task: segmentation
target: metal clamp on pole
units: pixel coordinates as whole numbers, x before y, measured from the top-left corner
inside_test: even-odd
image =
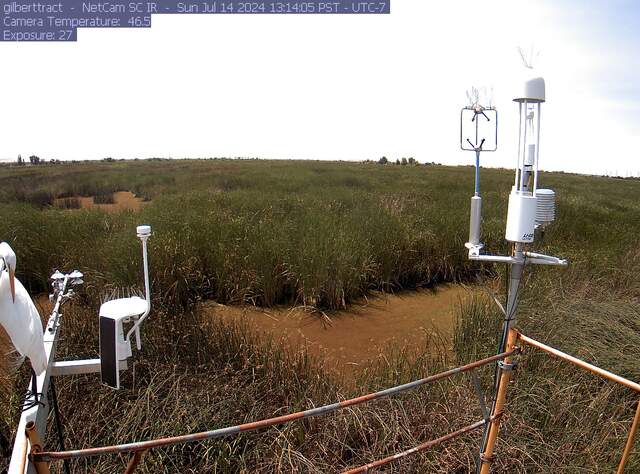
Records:
[[[508,363],[504,361],[499,361],[498,363],[498,367],[503,371],[513,371],[515,370],[517,366],[517,362]]]

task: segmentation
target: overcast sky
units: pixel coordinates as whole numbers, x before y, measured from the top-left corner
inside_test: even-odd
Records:
[[[511,101],[523,69],[516,47],[533,47],[540,52],[534,70],[547,80],[547,100],[542,111],[540,166],[544,169],[640,176],[640,154],[634,146],[640,142],[640,1],[551,1],[547,2],[391,0],[391,15],[334,16],[262,15],[154,15],[152,29],[79,30],[77,43],[0,43],[1,76],[0,157],[4,160],[34,154],[47,159],[77,159],[214,156],[346,160],[410,157],[449,164],[472,163],[473,153],[459,151],[459,109],[466,104],[465,91],[472,86],[492,86],[500,116],[499,151],[483,155],[484,165],[511,167],[515,160],[517,105]]]

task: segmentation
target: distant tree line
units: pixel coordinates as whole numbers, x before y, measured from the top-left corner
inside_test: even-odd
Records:
[[[39,165],[37,164],[45,163],[46,160],[39,157],[35,155],[31,155],[28,160],[31,165]],[[18,165],[21,166],[26,164],[26,160],[23,159],[21,155],[18,155],[17,162]]]
[[[57,164],[62,161],[56,159],[52,159],[48,161],[46,159],[38,157],[37,155],[31,155],[28,159],[28,163],[32,165],[38,165],[47,163],[50,164]],[[17,158],[17,166],[23,166],[27,164],[27,160],[23,159],[20,153]]]
[[[401,157],[403,158],[396,159],[395,162],[396,165],[406,166],[409,165],[413,166],[421,164],[413,157]],[[377,162],[377,163],[381,165],[394,164],[386,156],[382,156]],[[436,165],[436,163],[425,163],[425,165]],[[366,160],[366,162],[371,162],[370,160]]]

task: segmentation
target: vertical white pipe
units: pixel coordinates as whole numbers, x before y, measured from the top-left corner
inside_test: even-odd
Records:
[[[533,195],[535,196],[537,191],[538,175],[539,150],[540,146],[540,128],[541,116],[540,118],[541,112],[541,103],[537,103],[537,119],[536,142],[535,166],[534,183],[534,191]]]
[[[518,183],[519,171],[519,159],[521,143],[522,123],[522,104],[523,103],[519,102],[519,117],[518,140],[518,146],[516,155],[517,155],[515,170],[514,186],[517,190]]]
[[[136,336],[136,345],[139,351],[141,349],[140,332],[139,328],[148,315],[151,309],[149,275],[148,266],[147,243],[148,235],[144,236],[140,236],[143,246],[143,260],[145,283],[145,288],[147,307],[146,311],[141,315],[133,327],[130,328],[126,335],[125,341],[129,341],[131,334],[135,332]]]
[[[145,286],[145,290],[147,306],[147,312],[144,314],[147,315],[151,305],[150,300],[150,292],[149,277],[148,266],[147,243],[147,239],[143,237],[142,241],[143,247],[143,262],[144,270]],[[142,350],[141,349],[140,324],[136,324],[135,328],[136,342],[136,346],[138,350]]]
[[[526,156],[527,146],[527,133],[528,111],[528,104],[526,100],[524,102],[524,127],[522,141],[523,141],[522,154],[522,159],[520,165],[520,185],[519,189],[521,192],[524,188],[524,178],[525,172],[524,174]]]
[[[476,195],[471,198],[470,213],[469,238],[469,243],[475,246],[480,244],[481,228],[481,206],[482,202],[481,197]]]
[[[142,242],[143,246],[143,262],[144,268],[145,286],[146,300],[149,307],[150,305],[150,295],[149,274],[148,265],[147,244],[147,240],[145,237]]]

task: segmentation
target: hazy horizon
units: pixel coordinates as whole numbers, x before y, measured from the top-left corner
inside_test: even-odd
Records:
[[[452,165],[473,163],[473,154],[459,151],[459,110],[468,103],[464,92],[472,86],[493,87],[493,100],[499,112],[498,151],[483,157],[483,165],[509,168],[515,160],[517,113],[512,91],[520,85],[523,70],[517,46],[538,50],[533,71],[546,79],[547,100],[542,107],[540,168],[592,174],[637,175],[640,170],[635,144],[640,137],[640,33],[640,3],[624,0],[593,4],[575,1],[418,2],[414,0],[393,0],[390,15],[156,15],[150,29],[80,29],[77,43],[5,43],[0,46],[0,57],[8,73],[0,76],[0,87],[6,92],[0,123],[3,134],[0,157],[10,160],[33,154],[49,159],[79,159],[204,156],[257,156],[276,159],[326,159],[351,161],[408,156]]]
[[[263,157],[228,157],[218,156],[196,157],[166,157],[156,156],[154,157],[143,157],[123,158],[109,157],[89,159],[55,159],[61,162],[76,163],[109,162],[107,160],[120,161],[133,161],[137,160],[141,161],[162,160],[248,160],[301,162],[308,161],[335,163],[364,163],[368,161],[374,163],[382,157],[361,160],[327,159],[291,158]],[[608,173],[599,174],[595,173],[585,173],[553,169],[545,169],[541,167],[539,171],[543,172],[573,174],[586,176],[607,177],[640,178],[640,169],[633,174],[630,171],[626,174],[613,170]],[[470,163],[462,164],[452,164],[433,161],[416,161],[420,165],[430,165],[450,167],[473,167],[474,165]],[[0,164],[4,165],[17,164],[17,157],[14,159],[4,158],[0,158]],[[511,171],[513,169],[502,166],[489,166],[481,165],[482,168]],[[396,157],[394,158],[386,157],[389,161],[389,165],[396,165]],[[24,166],[40,166],[28,163],[28,157],[22,156],[23,160],[27,160]],[[51,160],[44,157],[38,157],[46,159],[44,164],[51,164]],[[397,157],[400,161],[403,157]],[[404,158],[410,158],[410,155]]]

